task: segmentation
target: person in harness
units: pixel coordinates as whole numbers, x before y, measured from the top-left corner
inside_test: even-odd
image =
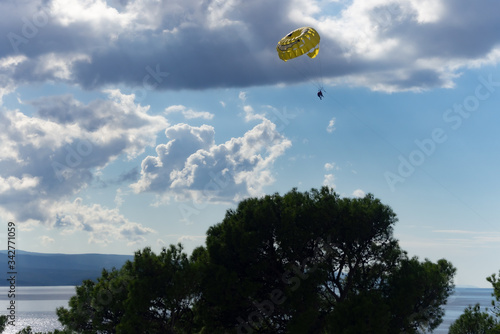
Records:
[[[317,94],[317,95],[320,99],[321,101],[323,97],[322,89],[320,89]]]

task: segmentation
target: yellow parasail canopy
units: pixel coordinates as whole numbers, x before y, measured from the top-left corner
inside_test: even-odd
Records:
[[[316,57],[319,51],[319,47],[320,37],[316,30],[310,27],[302,27],[291,32],[280,40],[277,45],[277,50],[279,58],[285,61],[307,54],[311,58]]]

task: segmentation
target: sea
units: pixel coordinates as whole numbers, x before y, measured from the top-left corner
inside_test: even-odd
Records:
[[[13,299],[15,302],[15,326],[8,325],[4,333],[7,334],[13,334],[30,325],[34,332],[39,332],[52,331],[55,329],[62,329],[62,325],[58,322],[55,309],[62,306],[67,308],[70,297],[75,294],[75,286],[55,286],[31,287],[17,286],[15,298],[8,298],[8,287],[0,287],[0,314],[4,315],[8,315],[8,307]],[[486,308],[491,306],[492,296],[493,289],[483,288],[463,288],[457,287],[453,295],[448,299],[442,324],[432,333],[441,334],[448,333],[448,329],[451,323],[459,317],[467,306],[480,303],[482,310],[486,310]]]
[[[9,287],[0,287],[0,315],[10,315],[9,309],[12,299],[15,303],[15,319],[14,326],[8,324],[3,334],[14,334],[26,327],[30,325],[34,332],[41,332],[52,331],[55,329],[63,329],[57,318],[55,311],[57,307],[68,307],[68,302],[71,297],[76,294],[75,286],[38,286],[34,287],[22,286],[15,286],[15,298],[9,298]]]

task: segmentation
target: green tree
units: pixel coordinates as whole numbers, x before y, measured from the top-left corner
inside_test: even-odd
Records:
[[[104,271],[98,282],[84,281],[70,300],[69,309],[59,308],[57,313],[65,329],[80,333],[169,333],[173,334],[244,333],[318,333],[415,333],[436,328],[442,320],[442,307],[451,291],[455,268],[444,259],[435,263],[408,257],[393,236],[393,228],[397,219],[392,210],[371,195],[355,199],[341,198],[331,189],[323,188],[302,193],[295,189],[282,196],[278,194],[241,201],[235,210],[228,210],[222,222],[209,228],[205,247],[196,248],[190,257],[183,253],[181,245],[171,246],[157,255],[149,248],[136,252],[133,261],[128,261],[120,270]]]
[[[391,311],[390,324],[390,330],[386,333],[418,333],[419,331],[432,330],[436,329],[442,321],[444,314],[444,310],[441,306],[446,304],[447,299],[452,292],[454,287],[451,283],[457,270],[447,261],[443,259],[439,260],[435,263],[428,260],[421,262],[415,257],[414,258],[402,260],[398,267],[388,279],[386,283],[385,292],[386,299]]]
[[[325,327],[325,333],[353,334],[364,333],[391,333],[390,320],[390,309],[386,302],[378,291],[367,291],[350,296],[342,302],[337,304],[335,308],[328,317],[328,321]]]
[[[278,194],[241,201],[236,210],[228,210],[223,221],[207,230],[208,263],[202,286],[201,310],[205,313],[203,317],[207,332],[270,333],[320,333],[399,332],[417,328],[434,329],[442,320],[443,313],[440,307],[446,300],[453,286],[452,281],[455,270],[445,259],[435,263],[427,261],[421,263],[415,258],[409,260],[393,235],[393,227],[397,219],[392,210],[371,195],[355,199],[341,198],[331,190],[325,187],[319,190],[301,193],[294,189],[282,197]],[[401,304],[395,296],[407,297],[405,308],[400,310]],[[413,284],[405,284],[405,280],[411,278]]]
[[[195,327],[194,314],[192,310],[193,304],[197,301],[199,293],[198,275],[192,262],[182,250],[182,245],[178,244],[162,251],[159,255],[154,254],[149,247],[136,253],[133,262],[128,262],[125,266],[126,271],[132,273],[134,278],[128,288],[128,297],[125,303],[126,307],[126,314],[117,328],[117,333],[164,333],[168,334],[181,333],[192,333]]]
[[[1,315],[0,318],[0,333],[2,333],[4,331],[7,324],[8,319],[7,316],[3,315]]]
[[[223,222],[208,229],[206,242],[209,260],[202,291],[204,305],[201,309],[207,314],[204,320],[208,332],[238,331],[243,332],[255,331],[261,333],[284,333],[290,330],[290,321],[299,326],[309,327],[320,324],[318,310],[309,306],[319,300],[316,291],[318,285],[313,283],[317,276],[311,269],[320,254],[323,241],[316,239],[312,225],[318,221],[310,215],[321,211],[314,208],[321,204],[310,195],[293,191],[282,197],[278,195],[266,196],[260,199],[252,198],[242,201],[236,211],[228,210]],[[304,274],[304,268],[310,272]]]
[[[493,312],[496,317],[500,317],[500,271],[498,277],[494,274],[493,274],[489,277],[487,277],[487,281],[491,283],[494,290],[492,294],[494,298],[491,303],[493,307]],[[497,321],[497,325],[496,326],[491,332],[493,334],[500,334],[500,321]]]
[[[193,254],[193,262],[182,251],[182,245],[172,246],[168,249],[164,249],[158,256],[149,248],[136,252],[133,261],[129,261],[119,270],[114,269],[111,271],[103,270],[100,278],[96,282],[89,280],[84,281],[82,285],[76,288],[76,295],[70,298],[68,310],[62,307],[57,309],[57,314],[60,322],[64,325],[66,330],[73,331],[77,333],[110,333],[192,333],[196,327],[192,306],[197,301],[200,289],[199,283],[202,271],[197,269],[198,264],[203,258],[204,248],[197,249]]]
[[[69,303],[69,309],[61,307],[56,310],[60,322],[66,329],[81,333],[116,333],[116,328],[121,321],[125,312],[125,308],[124,303],[128,295],[127,287],[133,277],[124,269],[118,270],[114,268],[110,271],[103,269],[101,277],[97,278],[97,282],[90,280],[83,281],[82,285],[76,288],[76,295],[70,298]]]
[[[487,281],[491,283],[494,290],[492,296],[496,299],[492,300],[493,311],[496,315],[496,316],[500,317],[500,273],[499,271],[499,275],[497,278],[496,274],[492,274],[491,276],[487,277]]]
[[[449,329],[449,334],[489,334],[500,333],[499,329],[499,325],[497,320],[486,312],[480,312],[480,303],[476,303],[473,307],[469,305],[464,311],[464,313],[455,321],[451,325]]]
[[[68,303],[69,309],[62,307],[56,309],[56,313],[59,321],[66,328],[80,333],[91,334],[94,330],[94,324],[98,321],[95,317],[95,310],[92,306],[92,299],[95,283],[91,280],[84,280],[81,286],[76,286],[76,295],[71,297]]]

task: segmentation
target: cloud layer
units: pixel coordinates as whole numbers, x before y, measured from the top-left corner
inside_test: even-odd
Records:
[[[99,0],[1,2],[0,7],[0,34],[7,37],[0,41],[0,83],[4,92],[16,84],[49,80],[75,83],[88,88],[117,84],[158,89],[202,89],[218,87],[239,87],[298,82],[320,77],[332,83],[343,82],[385,91],[420,90],[435,87],[451,87],[461,68],[486,64],[496,64],[500,56],[497,13],[500,9],[500,3],[483,0],[472,2],[465,0],[379,0],[371,1],[355,0],[341,7],[340,3],[311,0],[278,1],[209,0],[205,1],[183,0],[160,2],[151,0],[109,1]],[[291,30],[304,25],[315,26],[322,37],[319,58],[308,63],[313,69],[300,70],[301,64],[284,63],[275,55],[275,47],[278,40]]]
[[[125,240],[131,244],[145,240],[145,236],[156,231],[137,222],[130,221],[119,212],[122,201],[122,187],[117,190],[114,209],[98,204],[86,203],[79,193],[87,188],[126,184],[137,193],[156,193],[160,198],[209,203],[238,201],[244,197],[262,195],[264,187],[274,182],[272,171],[273,164],[291,145],[290,141],[279,132],[275,124],[263,115],[253,114],[252,121],[259,123],[239,137],[234,137],[221,144],[215,143],[215,128],[210,125],[193,126],[183,123],[170,125],[164,115],[149,115],[149,107],[134,103],[135,96],[108,89],[106,98],[83,103],[71,95],[48,96],[28,101],[19,101],[24,106],[30,106],[34,111],[32,115],[3,108],[0,118],[0,215],[28,226],[40,224],[68,233],[83,231],[89,233],[89,242],[106,244],[114,240]],[[136,160],[138,165],[109,180],[101,179],[100,174],[114,159]],[[186,119],[197,117],[212,119],[214,114],[195,111],[180,105],[166,107],[166,113],[181,112]],[[156,146],[156,156],[146,156],[140,165],[141,154],[148,148]],[[156,145],[157,135],[163,132],[165,136],[158,138],[164,143]]]
[[[134,96],[121,94],[118,90],[109,90],[107,100],[95,100],[86,105],[69,95],[47,97],[28,102],[36,109],[35,115],[31,116],[26,115],[17,110],[3,110],[0,114],[0,134],[2,145],[0,152],[0,209],[3,214],[18,222],[42,223],[47,226],[64,229],[64,231],[89,231],[91,242],[108,242],[114,239],[123,239],[133,242],[142,240],[142,236],[154,231],[137,223],[130,222],[115,209],[108,209],[98,205],[86,205],[81,198],[71,200],[79,191],[87,187],[93,182],[96,170],[104,167],[121,154],[132,158],[143,152],[145,147],[154,145],[156,133],[168,125],[167,121],[161,116],[151,116],[146,113],[148,108],[132,103]]]

